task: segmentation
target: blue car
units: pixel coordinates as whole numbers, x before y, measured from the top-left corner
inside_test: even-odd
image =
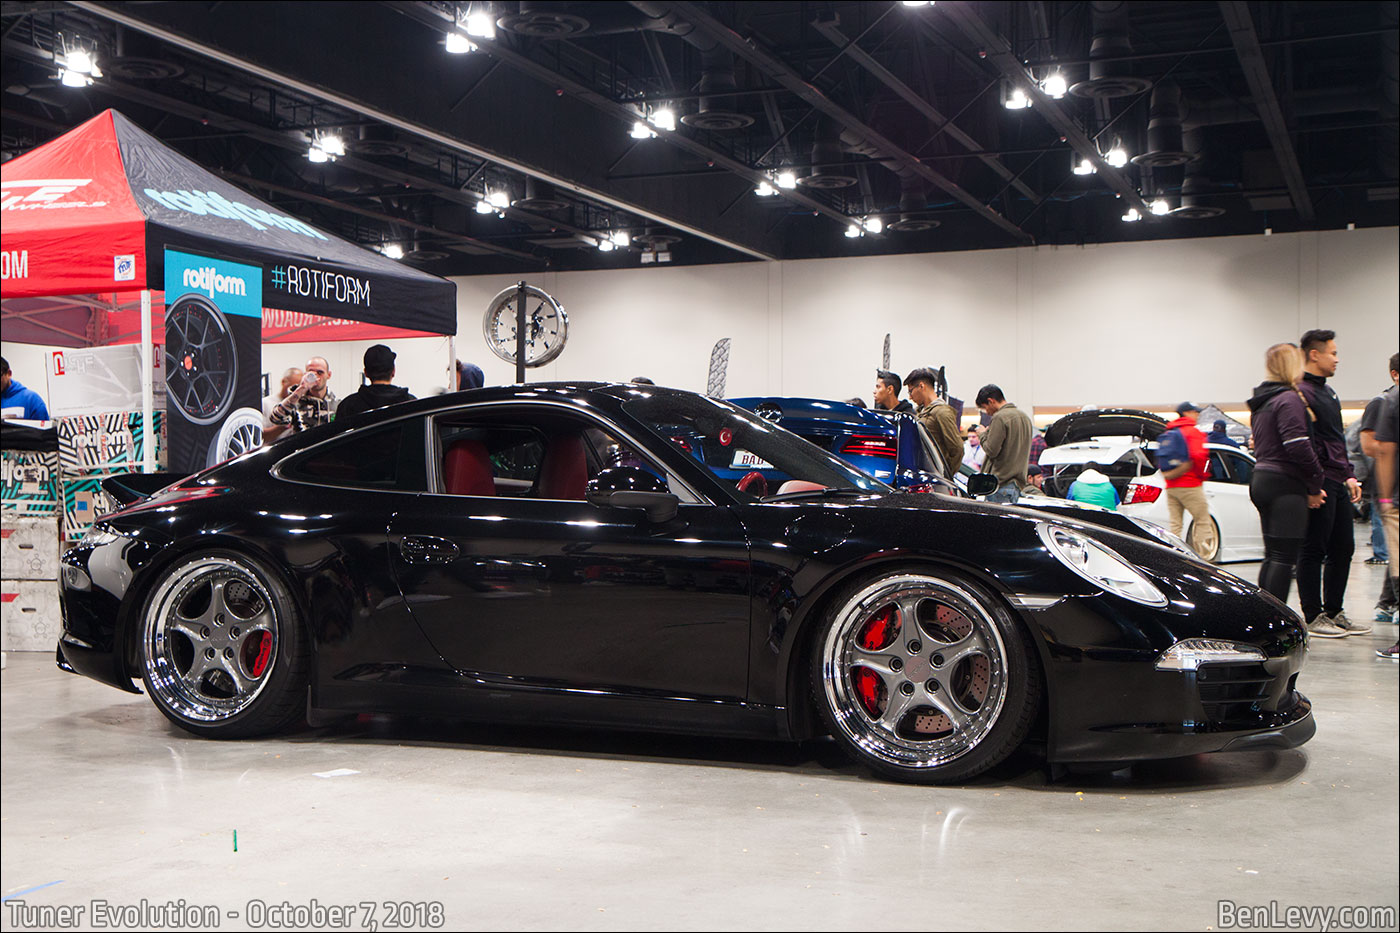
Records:
[[[922,492],[950,492],[940,467],[937,453],[914,417],[904,413],[879,412],[843,402],[805,398],[751,397],[728,400],[835,454],[869,475],[903,491]],[[761,466],[736,462],[732,467],[736,480],[755,470],[762,474]]]

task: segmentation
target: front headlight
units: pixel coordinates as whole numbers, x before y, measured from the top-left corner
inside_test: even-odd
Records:
[[[1195,559],[1200,559],[1197,555],[1183,539],[1164,528],[1151,522],[1132,516],[1126,516],[1136,525],[1165,545]]]
[[[1064,526],[1042,523],[1037,530],[1052,554],[1070,569],[1095,585],[1132,601],[1155,607],[1167,606],[1167,599],[1145,576],[1111,549],[1088,537]]]
[[[94,547],[120,540],[122,536],[105,527],[95,524],[89,528],[78,542],[76,546]]]

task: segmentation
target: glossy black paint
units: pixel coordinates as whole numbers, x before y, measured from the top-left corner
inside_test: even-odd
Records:
[[[806,669],[811,637],[837,590],[858,577],[893,568],[920,567],[961,573],[1000,596],[1029,633],[1044,672],[1048,755],[1053,761],[1099,761],[1183,755],[1252,743],[1288,747],[1312,735],[1310,705],[1293,687],[1304,653],[1305,630],[1290,611],[1245,581],[1143,539],[1062,516],[938,495],[893,493],[754,503],[713,477],[699,462],[630,419],[623,406],[641,387],[546,385],[482,390],[405,403],[312,431],[212,469],[98,521],[98,536],[64,555],[62,655],[78,673],[127,689],[140,674],[135,653],[144,603],[161,572],[181,556],[215,547],[249,554],[282,574],[306,626],[314,657],[310,699],[317,707],[474,716],[505,721],[556,721],[604,726],[802,739],[815,733]],[[674,518],[652,522],[642,510],[578,501],[462,497],[417,490],[346,488],[294,480],[296,457],[346,433],[400,420],[413,433],[430,416],[464,406],[539,406],[611,427],[645,445],[653,458],[709,502],[682,504]],[[1159,653],[1186,637],[1222,638],[1262,648],[1269,692],[1257,702],[1208,709],[1197,674],[1154,670]],[[1161,610],[1106,594],[1049,555],[1036,531],[1047,520],[1069,525],[1107,545],[1146,573],[1170,600]]]

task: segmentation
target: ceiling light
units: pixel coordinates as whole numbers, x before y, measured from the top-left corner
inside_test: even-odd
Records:
[[[495,209],[489,201],[484,196],[481,200],[477,201],[474,208],[476,213],[484,215],[493,213]]]
[[[508,192],[504,189],[496,189],[487,193],[485,199],[488,204],[499,210],[503,210],[510,206],[510,197]]]
[[[656,261],[656,253],[647,249],[640,254],[640,264],[654,264]]]
[[[933,5],[933,0],[902,0],[902,5],[910,8],[925,6],[929,6]]]
[[[768,197],[776,195],[779,191],[768,181],[763,179],[754,189],[754,194],[761,197]]]
[[[1139,211],[1135,208],[1130,207],[1127,212],[1122,215],[1121,219],[1125,222],[1136,222],[1142,219],[1142,216]]]
[[[1164,198],[1158,198],[1148,203],[1149,207],[1153,215],[1159,216],[1166,215],[1171,209],[1168,201]]]
[[[95,61],[90,53],[82,49],[76,49],[67,53],[63,65],[68,69],[86,75],[96,74],[100,77],[100,70],[96,69]]]
[[[332,160],[329,154],[320,146],[318,142],[313,142],[308,149],[307,156],[308,160],[314,163],[325,163]]]
[[[615,245],[612,240],[606,237],[598,239],[597,247],[599,251],[608,252],[615,250]]]
[[[650,123],[660,129],[667,131],[675,131],[676,123],[674,112],[667,106],[662,106],[653,111],[647,119]]]
[[[60,80],[61,84],[68,87],[79,88],[87,87],[93,83],[92,78],[87,75],[78,72],[71,69],[63,68],[56,77]]]
[[[382,254],[391,259],[402,259],[404,255],[404,250],[398,243],[386,243],[381,248]]]
[[[494,39],[496,28],[494,18],[488,8],[484,4],[469,12],[465,21],[467,35],[487,39]]]
[[[631,138],[638,139],[647,139],[656,137],[658,135],[648,127],[645,122],[639,120],[634,122],[629,134]]]
[[[1105,155],[1105,161],[1111,166],[1118,168],[1125,167],[1129,160],[1128,154],[1121,144],[1115,143],[1114,147]]]
[[[662,263],[668,263],[672,261],[672,253],[668,250],[661,250],[656,253],[657,262]]]
[[[794,171],[790,170],[784,170],[779,172],[776,180],[778,188],[790,190],[797,188],[797,178]]]
[[[624,230],[613,231],[610,238],[616,247],[625,248],[630,245],[630,234]]]
[[[445,50],[451,54],[466,54],[477,50],[478,46],[465,35],[460,32],[454,30],[447,33],[445,37]]]
[[[1009,110],[1020,110],[1030,108],[1033,103],[1021,87],[1005,84],[1003,90],[1003,106]]]
[[[1074,161],[1072,170],[1074,174],[1082,176],[1096,173],[1098,168],[1086,157],[1078,156]]]
[[[877,217],[870,217],[863,222],[863,226],[866,231],[872,234],[880,234],[884,228],[883,222]]]
[[[843,234],[848,238],[857,238],[862,236],[863,234],[862,228],[856,224],[850,224]]]
[[[1046,77],[1041,84],[1041,88],[1046,95],[1054,99],[1062,99],[1068,91],[1067,81],[1060,71],[1056,70]]]
[[[327,134],[319,137],[319,146],[325,153],[333,158],[345,155],[346,150],[342,138],[337,134]]]

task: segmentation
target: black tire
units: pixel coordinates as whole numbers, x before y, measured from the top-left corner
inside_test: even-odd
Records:
[[[1041,693],[1039,667],[1023,630],[1002,602],[975,583],[945,572],[909,569],[890,571],[847,588],[835,600],[812,643],[810,676],[816,705],[831,734],[852,758],[883,776],[908,783],[935,784],[965,781],[1002,762],[1023,743],[1037,715]],[[909,638],[906,620],[913,617],[916,637]]]
[[[143,681],[158,709],[175,724],[194,734],[210,738],[240,738],[268,734],[284,729],[304,714],[309,662],[305,633],[294,601],[280,578],[251,557],[228,551],[209,551],[186,556],[167,569],[153,587],[141,615],[139,655]]]
[[[1219,558],[1222,544],[1221,536],[1218,524],[1214,516],[1209,516],[1209,528],[1202,528],[1200,535],[1195,522],[1186,530],[1186,539],[1189,546],[1201,559],[1210,563],[1217,563]]]

